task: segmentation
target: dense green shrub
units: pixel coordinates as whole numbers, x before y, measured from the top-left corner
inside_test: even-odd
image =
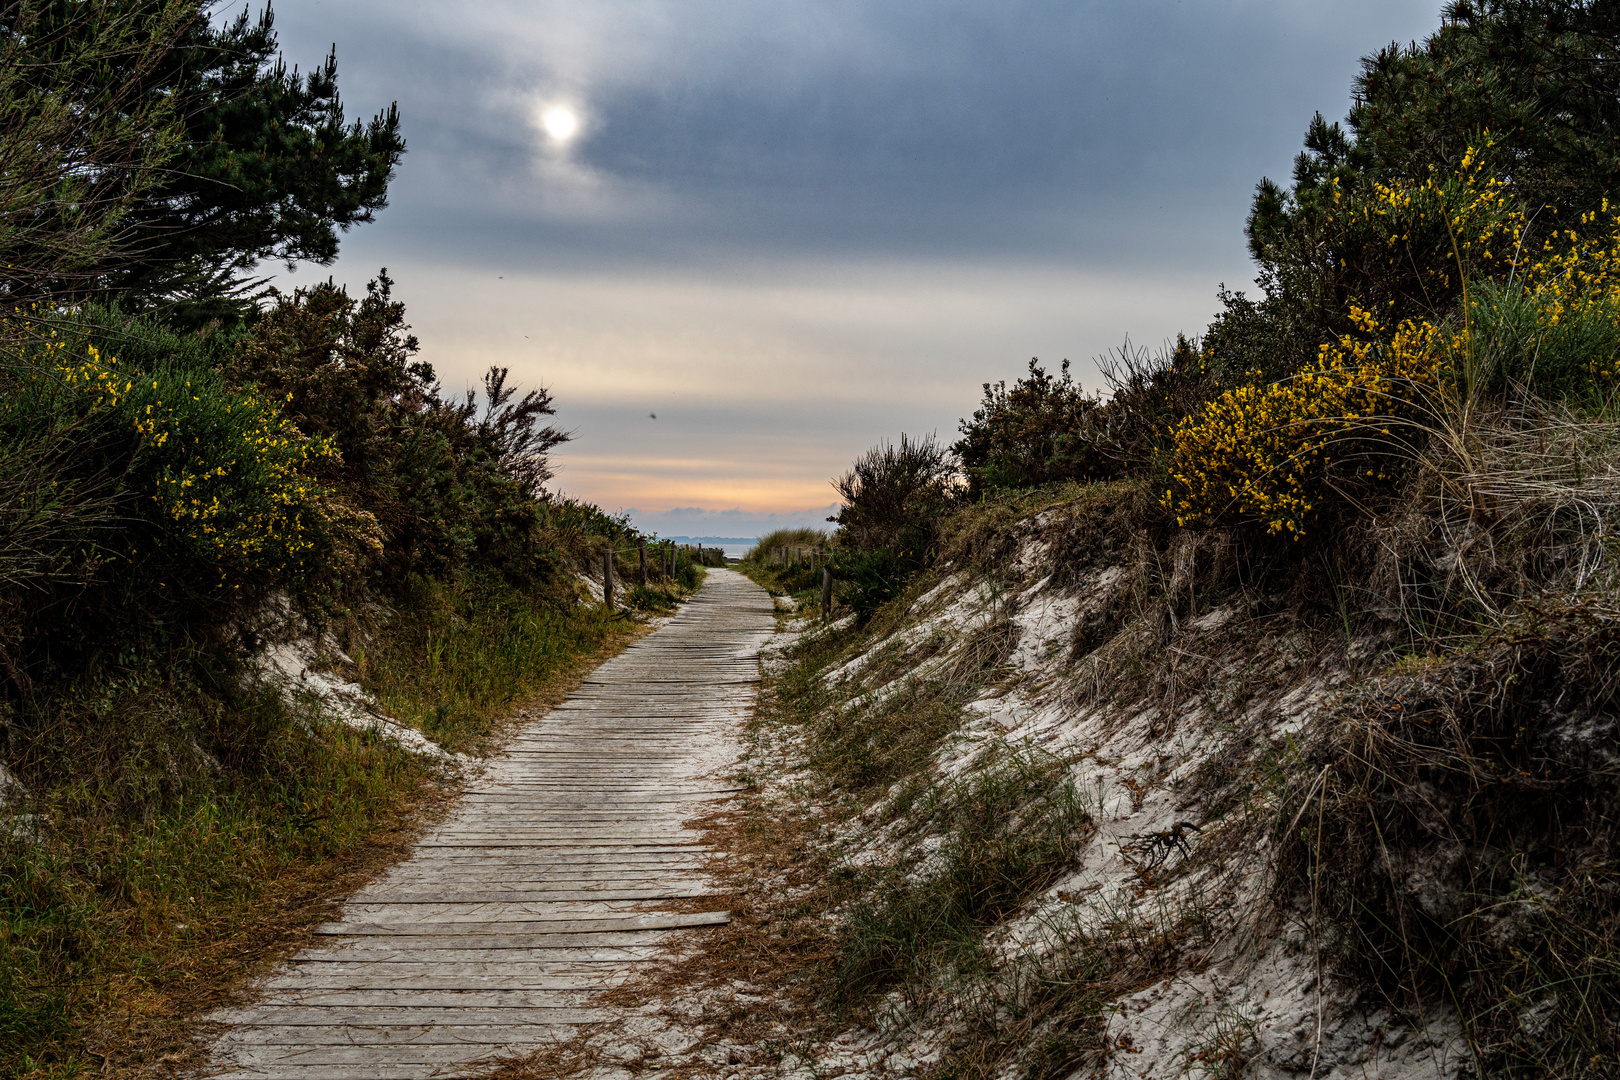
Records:
[[[960,504],[963,490],[948,449],[927,436],[914,440],[902,433],[898,444],[882,443],[857,459],[848,472],[834,484],[844,501],[835,519],[838,524],[835,572],[842,584],[841,596],[866,616],[898,591],[905,581],[933,560],[943,516]]]
[[[542,528],[541,498],[548,477],[547,453],[568,436],[541,421],[555,411],[545,390],[533,390],[517,399],[504,369],[490,369],[482,405],[471,391],[461,400],[443,398],[430,365],[414,358],[420,348],[405,322],[403,305],[391,299],[391,281],[383,271],[358,303],[329,283],[277,297],[230,361],[231,378],[284,402],[286,415],[310,438],[330,440],[338,453],[315,463],[314,473],[333,488],[343,506],[374,517],[383,535],[377,559],[348,558],[370,575],[348,585],[375,584],[415,573],[446,574],[469,568],[505,575],[518,585],[543,580],[551,570],[546,547],[537,542]]]
[[[1063,360],[1058,378],[1048,375],[1036,359],[1029,360],[1029,374],[1017,381],[1009,392],[1005,382],[983,384],[984,398],[971,419],[960,421],[961,438],[951,448],[968,479],[968,498],[974,499],[993,489],[1034,487],[1055,480],[1092,478],[1107,466],[1100,460],[1097,446],[1083,435],[1100,403],[1073,381],[1067,360]]]
[[[887,547],[874,550],[840,549],[835,552],[831,570],[837,582],[837,594],[839,601],[854,610],[861,619],[867,619],[882,605],[899,594],[905,584],[922,566],[919,560],[900,556]]]
[[[886,548],[907,559],[919,555],[933,546],[941,516],[958,503],[962,489],[947,449],[928,436],[914,439],[902,434],[898,443],[882,443],[861,456],[835,485],[844,503],[836,516],[839,544],[869,551]]]
[[[1029,374],[1008,390],[1004,383],[984,385],[984,398],[972,419],[960,422],[962,438],[951,448],[968,479],[968,497],[976,500],[995,490],[1021,490],[1063,481],[1104,481],[1153,471],[1168,444],[1170,429],[1203,404],[1222,380],[1208,362],[1211,355],[1183,336],[1157,354],[1126,343],[1098,363],[1110,392],[1106,399],[1085,393],[1072,378],[1065,360],[1059,378],[1051,377],[1032,359]],[[1223,296],[1241,309],[1252,304],[1223,292]]]
[[[201,343],[164,352],[165,331],[126,319],[110,334],[88,321],[106,312],[65,315],[19,340],[13,377],[0,400],[0,440],[7,458],[30,452],[50,464],[7,509],[12,530],[54,518],[58,526],[36,530],[25,558],[17,552],[0,587],[0,634],[14,679],[26,683],[49,669],[73,670],[75,658],[103,648],[122,656],[203,634],[274,589],[296,590],[320,563],[328,492],[312,475],[314,463],[334,453],[328,441],[307,439],[258,390],[227,388]],[[111,348],[138,342],[132,363],[112,354]]]

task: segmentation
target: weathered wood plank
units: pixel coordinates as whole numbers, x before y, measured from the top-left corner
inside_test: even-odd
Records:
[[[342,1007],[314,1008],[288,1006],[244,1009],[230,1014],[229,1023],[239,1028],[289,1028],[298,1026],[327,1027],[335,1025],[377,1027],[396,1026],[418,1028],[445,1024],[559,1027],[601,1022],[613,1018],[612,1011],[598,1009],[517,1007],[503,1008],[416,1007],[404,1008],[382,1006],[367,1008]]]
[[[524,945],[509,947],[457,948],[424,946],[421,939],[412,938],[409,945],[396,944],[393,939],[362,939],[373,944],[369,948],[360,944],[304,950],[294,958],[300,962],[434,963],[457,958],[471,962],[506,962],[513,959],[536,962],[563,963],[581,957],[587,962],[629,962],[650,959],[663,955],[665,951],[661,946],[649,944],[630,946],[577,945],[570,947]],[[378,941],[388,942],[384,947],[376,947]]]
[[[352,975],[328,974],[307,965],[301,965],[295,972],[266,981],[264,988],[270,991],[296,989],[303,991],[336,990],[397,990],[420,991],[505,990],[520,991],[575,990],[592,992],[610,989],[622,984],[629,971],[581,975],[566,973],[559,974],[465,975],[442,974],[398,975],[365,973]]]
[[[399,935],[422,936],[445,932],[453,927],[458,934],[514,934],[522,927],[533,927],[547,934],[623,932],[630,930],[670,929],[723,924],[730,919],[726,917],[676,915],[646,916],[637,919],[611,919],[569,920],[538,918],[455,922],[444,921],[428,922],[365,922],[329,924],[316,930],[317,936],[372,936]]]
[[[661,946],[668,936],[685,927],[667,931],[641,931],[589,933],[457,933],[453,932],[359,936],[348,942],[331,939],[321,948],[380,948],[385,941],[388,947],[413,947],[429,950],[463,949],[467,950],[584,949],[600,947]]]
[[[589,1002],[592,994],[569,990],[494,990],[490,989],[445,991],[370,989],[312,990],[294,995],[282,990],[268,996],[260,1007],[400,1008],[408,1006],[427,1008],[584,1008]]]
[[[282,1069],[295,1069],[300,1065],[346,1065],[350,1071],[339,1074],[347,1080],[374,1075],[373,1068],[382,1056],[376,1046],[250,1046],[246,1045],[231,1055],[239,1068],[271,1070],[271,1075],[282,1075]],[[387,1065],[453,1065],[488,1057],[511,1056],[502,1052],[502,1043],[488,1043],[475,1046],[420,1046],[406,1042],[388,1049]],[[357,1064],[365,1072],[353,1072]]]
[[[380,1025],[364,1020],[353,1022],[336,1021],[323,1025],[287,1025],[273,1024],[253,1025],[254,1042],[266,1047],[352,1046],[356,1047],[431,1046],[475,1046],[499,1050],[506,1047],[553,1043],[572,1034],[579,1024],[566,1024],[553,1020],[524,1023],[515,1019],[492,1019],[484,1024],[446,1024],[420,1023]]]

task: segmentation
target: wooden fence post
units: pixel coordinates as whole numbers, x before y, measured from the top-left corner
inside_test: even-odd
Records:
[[[833,584],[830,568],[824,567],[822,573],[821,602],[822,616],[824,620],[830,618],[832,607]]]
[[[613,607],[613,590],[614,586],[613,561],[613,553],[611,548],[604,553],[603,571],[604,569],[603,587],[604,603],[610,611]]]
[[[644,588],[648,585],[647,547],[646,542],[644,539],[639,542],[638,548],[639,564],[639,584]]]

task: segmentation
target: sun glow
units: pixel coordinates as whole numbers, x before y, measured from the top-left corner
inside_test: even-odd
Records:
[[[551,139],[559,143],[567,143],[578,133],[580,123],[578,115],[571,109],[565,106],[554,106],[544,109],[540,118],[542,128]]]

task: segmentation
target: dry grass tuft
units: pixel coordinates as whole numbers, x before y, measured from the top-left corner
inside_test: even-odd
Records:
[[[1464,650],[1399,667],[1347,701],[1341,720],[1310,745],[1278,825],[1288,822],[1281,888],[1315,897],[1323,920],[1341,928],[1335,959],[1346,970],[1378,987],[1395,1010],[1418,1014],[1437,1001],[1448,1005],[1464,1028],[1479,1069],[1493,1076],[1610,1077],[1620,1063],[1620,805],[1620,738],[1615,721],[1620,695],[1620,606],[1592,600],[1522,607],[1522,612]]]

